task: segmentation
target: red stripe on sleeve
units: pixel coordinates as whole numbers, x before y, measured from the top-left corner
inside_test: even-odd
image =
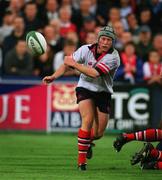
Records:
[[[108,72],[101,64],[98,64],[97,67],[105,74]]]

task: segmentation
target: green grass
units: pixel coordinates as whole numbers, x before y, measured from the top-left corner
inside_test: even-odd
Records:
[[[50,135],[36,134],[6,134],[0,133],[0,180],[58,180],[90,180],[88,179],[99,180],[143,180],[145,179],[150,180],[162,180],[162,171],[154,170],[147,170],[143,171],[137,166],[131,166],[129,160],[130,162],[130,156],[142,146],[142,142],[133,142],[126,144],[120,153],[116,153],[112,147],[112,143],[115,138],[115,136],[106,135],[105,137],[98,141],[96,141],[96,146],[94,149],[94,158],[88,162],[88,169],[86,172],[82,172],[78,171],[76,167],[77,151],[77,137],[73,134],[54,134]]]

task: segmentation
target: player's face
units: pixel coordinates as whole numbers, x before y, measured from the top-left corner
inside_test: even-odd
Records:
[[[111,48],[112,44],[112,38],[106,36],[102,36],[99,38],[98,45],[98,53],[101,53],[106,52]]]

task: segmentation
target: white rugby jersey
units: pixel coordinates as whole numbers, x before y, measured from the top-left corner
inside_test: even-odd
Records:
[[[96,59],[95,57],[95,53],[97,46],[97,44],[92,44],[94,45],[84,45],[82,46],[77,50],[73,53],[73,57],[75,61],[81,64],[83,64],[87,66],[95,68],[98,72],[99,72],[100,76],[95,78],[92,78],[82,73],[81,74],[78,83],[77,87],[83,87],[89,90],[96,92],[107,91],[105,92],[113,93],[113,79],[118,67],[119,67],[120,63],[120,58],[118,53],[117,50],[113,49],[110,49],[109,52],[101,55]]]

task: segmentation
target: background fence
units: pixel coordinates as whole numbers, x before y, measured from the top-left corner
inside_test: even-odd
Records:
[[[78,105],[76,104],[75,89],[77,83],[75,80],[65,81],[56,81],[56,83],[47,86],[42,84],[41,81],[2,80],[0,84],[0,130],[22,130],[55,132],[58,131],[68,131],[72,132],[77,130],[81,123],[81,118],[78,109]],[[119,84],[114,86],[114,92],[112,100],[111,116],[108,125],[107,130],[116,131],[130,131],[134,130],[143,129],[147,127],[158,127],[160,119],[161,111],[161,95],[162,93],[160,87],[153,86],[153,87],[142,85],[121,85]]]

